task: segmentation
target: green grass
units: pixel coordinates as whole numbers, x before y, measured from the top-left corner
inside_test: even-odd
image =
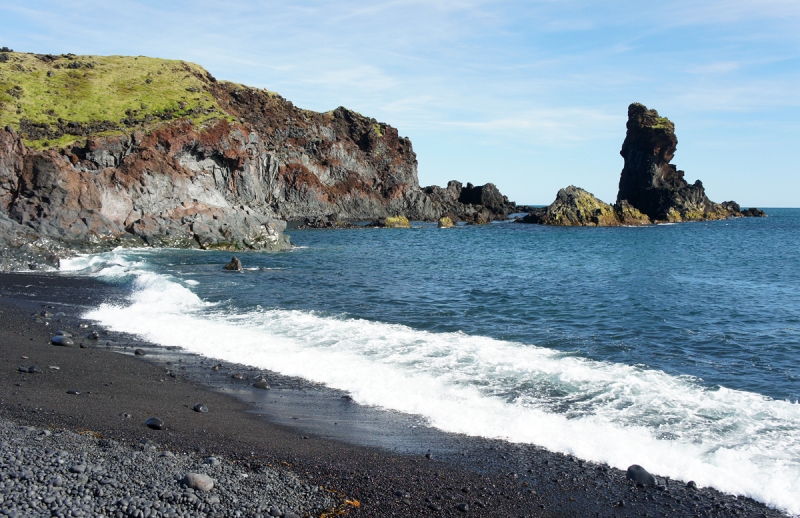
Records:
[[[0,62],[0,128],[9,125],[19,130],[21,120],[47,124],[54,128],[69,122],[82,123],[111,122],[124,129],[105,132],[118,133],[132,127],[151,127],[171,118],[185,118],[199,124],[214,118],[229,118],[218,105],[200,78],[206,75],[206,71],[200,66],[182,61],[142,57],[61,55],[52,60],[43,60],[33,54],[17,53],[3,53],[7,58]],[[64,145],[84,137],[67,134],[54,139],[42,138],[38,140],[26,138],[26,144],[37,149]]]

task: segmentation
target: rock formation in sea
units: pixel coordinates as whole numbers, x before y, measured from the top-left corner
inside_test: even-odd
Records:
[[[595,226],[640,225],[662,222],[675,222],[725,219],[732,217],[753,216],[764,217],[764,211],[753,208],[742,211],[737,203],[731,201],[718,204],[708,199],[701,181],[690,184],[684,179],[684,173],[671,163],[677,147],[674,125],[668,118],[659,116],[658,112],[638,103],[632,103],[628,109],[627,133],[620,153],[624,159],[624,166],[620,178],[617,201],[613,207],[595,198],[592,194],[573,186],[560,190],[553,204],[545,208],[532,210],[521,222],[565,226]]]
[[[280,250],[290,247],[284,220],[308,220],[311,226],[333,227],[352,219],[377,220],[399,216],[434,222],[446,214],[455,221],[483,222],[506,217],[515,207],[491,184],[476,187],[451,181],[447,188],[419,187],[416,155],[408,138],[400,136],[395,128],[342,107],[323,113],[300,109],[276,93],[217,80],[199,66],[190,63],[142,57],[52,55],[0,52],[3,87],[0,97],[0,155],[0,269],[17,268],[29,264],[53,264],[72,251],[97,251],[116,246],[167,246],[235,250],[257,249]]]

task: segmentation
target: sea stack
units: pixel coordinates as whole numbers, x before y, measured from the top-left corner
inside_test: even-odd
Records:
[[[684,172],[670,163],[676,151],[678,141],[673,122],[640,103],[632,103],[628,109],[627,133],[620,152],[624,160],[624,166],[620,178],[617,200],[619,205],[625,202],[647,216],[654,222],[664,221],[673,222],[723,219],[742,215],[734,201],[721,204],[713,203],[706,195],[702,182],[698,180],[690,185],[684,178]]]

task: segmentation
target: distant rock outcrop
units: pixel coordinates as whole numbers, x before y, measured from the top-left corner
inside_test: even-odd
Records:
[[[753,208],[742,211],[737,203],[731,201],[718,204],[709,200],[700,181],[690,184],[684,179],[684,173],[671,164],[677,145],[673,122],[638,103],[632,103],[628,110],[627,134],[620,153],[624,159],[624,167],[621,174],[617,201],[613,207],[599,200],[585,190],[572,186],[560,190],[553,204],[545,208],[534,209],[519,222],[561,226],[630,226],[666,222],[713,220],[746,216],[766,216],[763,211]]]
[[[453,221],[461,221],[478,224],[507,219],[508,215],[516,211],[516,204],[500,193],[496,186],[490,183],[480,186],[474,186],[470,182],[464,187],[461,182],[451,180],[445,188],[437,186],[430,186],[422,188],[429,201],[432,213],[438,214],[437,218],[447,216]]]
[[[557,226],[619,226],[619,222],[612,206],[603,202],[585,190],[574,186],[570,186],[559,191],[554,202],[549,206],[526,216],[522,221],[526,223],[536,223]]]
[[[628,109],[627,134],[620,153],[625,160],[619,183],[618,202],[627,202],[655,222],[662,221],[674,222],[723,219],[744,214],[732,208],[736,203],[716,204],[706,196],[702,182],[698,180],[690,185],[684,178],[684,172],[670,163],[675,153],[678,141],[674,131],[674,125],[668,118],[659,116],[658,112],[638,103],[632,103]]]

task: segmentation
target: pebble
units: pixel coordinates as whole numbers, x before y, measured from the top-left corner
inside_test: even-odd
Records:
[[[134,354],[137,356],[144,356],[147,354],[144,350],[140,349],[135,349]]]
[[[196,403],[193,408],[195,412],[202,413],[207,413],[208,411],[208,407],[204,404],[200,403]]]
[[[27,372],[30,373],[34,374],[35,373],[41,373],[43,372],[42,369],[35,365],[31,365],[33,366],[28,367]]]
[[[70,389],[66,391],[67,394],[74,395],[79,395],[81,394],[80,391],[79,391],[75,389]]]
[[[269,390],[270,386],[265,379],[261,378],[260,380],[254,383],[253,382],[253,387],[260,389]]]
[[[162,430],[164,426],[164,422],[160,419],[156,417],[151,417],[145,422],[146,426],[152,429],[157,430]]]
[[[318,516],[341,505],[344,499],[323,491],[313,491],[311,483],[288,471],[265,467],[251,473],[232,463],[223,463],[214,468],[215,480],[197,471],[202,458],[192,454],[179,454],[169,458],[169,468],[164,461],[153,461],[165,453],[130,446],[114,441],[99,441],[93,437],[66,431],[44,436],[41,428],[31,427],[22,428],[0,417],[0,515],[21,517],[36,516],[180,517],[209,516],[265,516],[270,508],[285,510],[275,515],[290,518],[302,516]],[[204,484],[181,484],[191,475]]]
[[[466,503],[459,503],[456,509],[462,512],[466,512],[469,511],[469,505]]]
[[[97,332],[98,331],[92,331],[88,336],[87,334],[87,338],[94,340],[99,340],[100,336]]]
[[[211,456],[213,457],[208,457],[203,460],[204,464],[212,466],[212,467],[217,466],[221,463],[219,459],[215,457]]]
[[[239,380],[243,379],[243,375],[240,373],[235,373],[231,375],[232,380],[233,379]]]
[[[58,330],[55,334],[58,336],[63,336],[68,338],[72,338],[74,336],[70,333],[62,330]]]
[[[687,481],[686,487],[687,489],[696,490],[698,487],[695,481],[691,480],[688,483]]]
[[[68,347],[74,347],[75,345],[74,341],[70,338],[62,335],[57,335],[51,338],[51,343],[54,345]]]
[[[441,511],[441,507],[438,505],[434,503],[429,503],[427,507],[432,510],[437,512],[440,511]]]

